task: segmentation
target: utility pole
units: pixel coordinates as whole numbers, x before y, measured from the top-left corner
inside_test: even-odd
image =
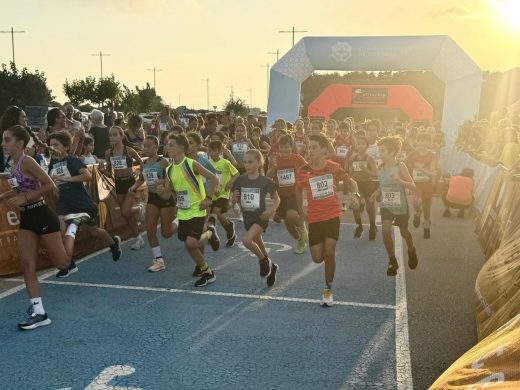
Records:
[[[267,54],[274,54],[272,55],[276,54],[276,60],[278,63],[279,57],[279,51],[277,48],[276,52],[267,52]],[[294,44],[293,45],[294,47]]]
[[[253,107],[252,96],[252,88],[250,88],[246,91],[249,91],[249,96],[250,98],[249,103],[251,108]]]
[[[205,78],[207,79],[202,79],[202,81],[206,81],[207,95],[207,109],[208,111],[210,110],[209,106],[210,108],[209,101],[209,78]]]
[[[295,30],[295,28],[293,25],[292,30],[284,31],[279,31],[279,33],[292,33],[292,45],[294,48],[295,38],[295,33],[302,33],[309,32],[306,30]]]
[[[233,85],[230,85],[226,87],[229,88],[230,88],[230,96],[232,100],[234,97],[234,92]]]
[[[266,69],[267,86],[267,97],[268,99],[269,85],[269,63],[265,64],[267,65],[260,65],[260,67],[265,67]]]
[[[101,76],[101,80],[103,77],[103,63],[102,58],[105,56],[110,56],[110,54],[103,54],[100,50],[99,54],[92,54],[92,56],[99,56],[100,58],[100,62]]]
[[[164,71],[162,69],[158,69],[154,67],[153,69],[147,69],[147,71],[153,71],[153,82],[154,90],[156,90],[156,72]]]
[[[12,61],[14,65],[15,63],[15,53],[14,38],[14,34],[17,33],[25,33],[25,31],[15,31],[14,28],[12,28],[12,26],[10,31],[0,31],[0,33],[7,33],[11,34],[12,40],[12,56],[13,60]]]

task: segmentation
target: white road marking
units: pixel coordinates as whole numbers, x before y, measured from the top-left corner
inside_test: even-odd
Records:
[[[394,226],[395,254],[398,262],[399,268],[396,278],[396,300],[395,323],[396,358],[397,390],[413,390],[413,383],[409,339],[408,316],[407,308],[406,285],[406,278],[404,256],[404,250],[402,238],[398,227]]]

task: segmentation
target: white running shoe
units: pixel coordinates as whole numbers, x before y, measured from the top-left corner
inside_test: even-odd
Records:
[[[166,269],[165,264],[163,259],[153,259],[152,265],[148,268],[148,271],[152,272],[156,272]]]
[[[143,202],[139,202],[137,206],[139,209],[139,221],[142,223],[146,222],[145,221],[145,206]]]
[[[329,307],[333,306],[333,294],[331,289],[327,288],[325,288],[322,293],[321,306]]]
[[[132,250],[139,250],[143,247],[145,243],[140,234],[136,239],[133,244],[130,248]]]

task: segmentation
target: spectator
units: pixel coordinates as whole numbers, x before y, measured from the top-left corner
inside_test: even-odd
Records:
[[[104,122],[104,113],[98,110],[93,110],[90,115],[90,119],[92,123],[92,127],[90,129],[90,133],[94,140],[94,150],[93,154],[97,156],[105,156],[105,151],[110,148],[109,135],[109,128]]]
[[[217,131],[218,121],[215,119],[210,119],[205,127],[201,131],[201,135],[203,139],[210,137]]]
[[[451,213],[450,208],[459,209],[458,218],[464,218],[464,211],[473,204],[473,179],[474,171],[470,168],[464,168],[460,174],[460,175],[451,177],[446,192],[442,198],[444,204],[446,208],[443,214],[444,217],[450,217]]]
[[[168,132],[175,124],[170,114],[170,110],[168,106],[163,106],[160,113],[159,120],[159,127],[160,133],[164,132]]]

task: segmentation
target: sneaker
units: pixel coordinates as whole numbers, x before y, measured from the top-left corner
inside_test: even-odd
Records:
[[[355,238],[360,238],[362,234],[363,230],[363,226],[362,225],[358,225],[355,230],[354,237]]]
[[[391,257],[389,260],[387,271],[387,276],[394,276],[397,274],[398,266],[397,260],[394,255],[394,257]]]
[[[122,254],[121,243],[121,238],[117,235],[112,237],[115,243],[110,246],[110,250],[112,254],[112,257],[113,261],[118,261],[120,258]]]
[[[279,268],[280,267],[276,264],[272,264],[271,269],[270,275],[267,278],[267,285],[268,287],[272,287],[275,284],[276,280],[276,274]]]
[[[376,238],[376,236],[377,228],[373,227],[371,227],[369,231],[369,240],[375,240]]]
[[[331,289],[327,288],[324,288],[322,294],[322,298],[320,304],[321,306],[328,307],[332,307],[333,305],[333,294]]]
[[[424,228],[424,233],[423,237],[426,239],[430,239],[430,228]]]
[[[139,210],[138,214],[139,220],[142,223],[146,222],[145,221],[145,206],[143,202],[141,202],[137,204],[137,206]]]
[[[64,217],[64,221],[69,224],[72,223],[78,226],[91,220],[90,214],[83,212],[79,213],[77,213],[69,214]]]
[[[143,238],[139,235],[136,239],[133,244],[130,248],[132,250],[140,250],[144,245],[145,244]]]
[[[72,259],[70,264],[67,268],[59,270],[56,274],[55,276],[58,278],[65,278],[69,276],[70,274],[75,273],[78,269],[74,261]]]
[[[276,223],[281,223],[282,221],[282,220],[279,214],[278,213],[277,211],[273,217],[273,221]]]
[[[212,234],[208,241],[213,251],[217,251],[219,249],[220,245],[220,240],[218,236],[216,227],[213,225],[209,225],[207,228],[207,230],[212,232]]]
[[[230,220],[230,223],[228,225],[224,226],[225,231],[226,229],[227,240],[229,240],[234,237],[236,238],[235,226],[234,222],[231,222]]]
[[[22,330],[31,330],[41,326],[45,326],[51,324],[51,320],[48,317],[47,313],[41,314],[37,314],[33,312],[32,311],[32,307],[31,310],[29,314],[29,316],[25,322],[21,323],[18,324],[18,328]]]
[[[237,236],[236,235],[232,235],[234,236],[229,239],[228,239],[226,243],[226,247],[228,247],[228,248],[233,246],[236,240]]]
[[[153,259],[152,264],[148,269],[149,272],[156,272],[166,269],[164,261],[161,257],[161,259]]]
[[[214,282],[216,278],[215,273],[212,271],[208,272],[206,272],[202,274],[201,278],[196,281],[194,285],[196,287],[202,287]]]
[[[452,214],[451,213],[449,209],[446,209],[442,215],[443,217],[447,217],[447,218],[451,217]]]
[[[216,225],[216,221],[214,216],[212,215],[211,214],[208,218],[208,224],[215,225]]]
[[[300,234],[301,238],[302,236],[304,240],[307,244],[309,241],[307,228],[305,223],[303,223],[301,228],[298,230]]]
[[[414,247],[413,251],[410,252],[409,250],[408,254],[409,258],[408,259],[408,264],[411,270],[416,268],[418,264],[418,260],[415,247]]]
[[[348,209],[346,203],[342,203],[342,211],[347,211]]]
[[[204,274],[203,273],[198,265],[196,265],[194,270],[192,274],[193,277],[200,277]]]
[[[302,234],[300,232],[300,237],[297,241],[296,247],[295,247],[293,252],[296,254],[303,254],[306,246],[306,242]]]
[[[416,228],[418,228],[420,224],[421,216],[420,214],[415,214],[413,220],[413,226]]]
[[[269,277],[269,276],[271,273],[272,267],[272,263],[270,259],[266,258],[263,258],[265,259],[259,261],[260,271],[260,277],[263,278]]]

